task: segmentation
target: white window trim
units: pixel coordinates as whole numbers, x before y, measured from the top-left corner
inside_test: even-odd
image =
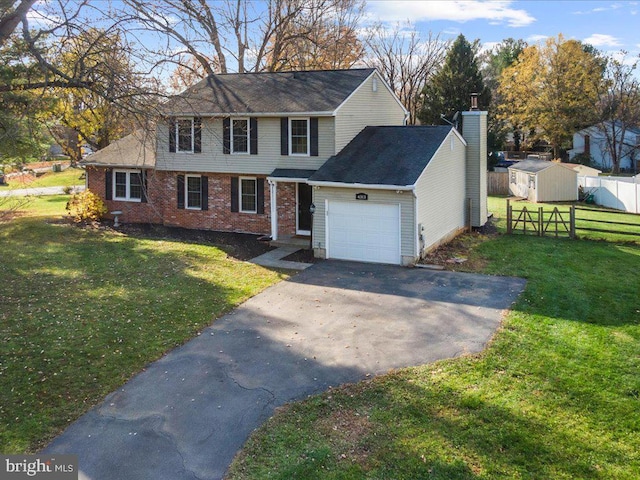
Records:
[[[190,210],[195,210],[197,211],[202,210],[202,205],[203,201],[202,196],[202,175],[185,175],[184,190],[184,196],[185,194],[184,203],[185,209]],[[189,206],[188,197],[189,199],[188,178],[199,178],[201,183],[200,184],[200,207],[195,207]]]
[[[175,123],[174,128],[176,153],[194,154],[195,148],[195,119],[192,117],[177,117]],[[179,121],[189,120],[191,123],[191,150],[180,150],[179,139]]]
[[[289,155],[294,156],[310,156],[311,137],[310,128],[310,117],[289,117],[288,134],[288,139]],[[306,120],[307,130],[307,153],[292,153],[292,121],[297,121],[299,120]]]
[[[257,214],[258,199],[257,184],[257,177],[239,177],[238,186],[238,196],[239,194],[238,203],[238,207],[239,212],[244,213],[248,213]],[[242,201],[243,193],[242,184],[243,180],[249,180],[254,182],[255,186],[255,210],[244,210],[242,207]]]
[[[131,191],[130,190],[131,185],[130,181],[131,173],[137,173],[142,174],[142,170],[130,169],[114,169],[112,172],[112,196],[113,200],[120,201],[124,201],[141,203],[142,199],[140,198],[132,198],[130,195]],[[126,173],[126,197],[120,197],[116,195],[116,173]],[[143,190],[145,185],[142,185]]]
[[[250,129],[251,127],[249,118],[242,117],[238,118],[231,118],[229,131],[230,137],[230,153],[234,155],[249,155],[251,150],[250,137]],[[234,140],[233,127],[235,121],[246,121],[247,125],[247,150],[244,152],[238,152],[234,151]]]

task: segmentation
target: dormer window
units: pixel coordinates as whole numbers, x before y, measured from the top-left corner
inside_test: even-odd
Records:
[[[303,155],[307,156],[310,154],[309,149],[310,144],[309,139],[310,134],[309,129],[309,119],[301,119],[289,118],[290,126],[289,130],[290,134],[290,155]]]
[[[249,154],[249,119],[232,119],[231,138],[231,153],[238,154]]]

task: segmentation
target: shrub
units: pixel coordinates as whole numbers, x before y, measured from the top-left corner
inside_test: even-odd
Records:
[[[66,209],[76,222],[98,221],[107,213],[107,209],[104,203],[100,197],[89,190],[85,190],[84,192],[74,194],[66,205]]]

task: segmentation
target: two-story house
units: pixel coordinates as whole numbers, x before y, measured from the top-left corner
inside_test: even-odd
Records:
[[[412,264],[424,251],[461,230],[467,222],[469,178],[466,155],[472,150],[485,159],[484,168],[476,161],[474,183],[481,183],[482,169],[486,170],[486,145],[480,145],[486,136],[486,112],[467,112],[475,146],[469,147],[466,140],[451,127],[405,127],[407,112],[374,68],[349,70],[213,75],[172,99],[164,106],[165,118],[157,123],[155,133],[135,133],[86,159],[88,188],[103,195],[110,211],[119,210],[123,221],[159,223],[171,226],[269,235],[273,240],[313,234],[312,243],[317,256],[400,264]],[[486,222],[486,185],[483,200],[474,200],[471,205],[484,212],[473,222],[479,226]]]

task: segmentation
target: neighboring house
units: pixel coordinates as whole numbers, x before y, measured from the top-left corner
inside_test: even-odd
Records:
[[[612,136],[615,129],[618,143],[622,140],[621,129],[618,123],[606,122],[602,125],[595,125],[576,132],[573,136],[573,148],[568,150],[569,160],[573,160],[576,156],[584,154],[591,158],[592,165],[603,170],[611,170],[612,166],[611,156],[604,130],[608,131]],[[638,167],[638,161],[640,158],[640,127],[627,127],[624,138],[624,144],[620,150],[620,169],[623,171],[635,171]]]
[[[399,264],[413,264],[423,252],[461,231],[468,222],[469,197],[473,196],[471,225],[482,226],[486,221],[486,112],[464,112],[465,139],[451,127],[404,127],[408,112],[374,69],[214,75],[170,100],[165,108],[167,121],[158,122],[156,144],[141,146],[140,137],[134,135],[115,143],[111,152],[99,151],[86,159],[88,188],[104,195],[109,211],[122,210],[121,221],[158,223],[181,227],[264,234],[281,241],[294,236],[311,236],[316,256]],[[114,148],[122,152],[119,159],[114,159]]]
[[[578,197],[577,171],[563,163],[540,160],[525,160],[515,164],[508,169],[509,175],[509,191],[511,195],[524,198],[534,202],[576,201]]]

